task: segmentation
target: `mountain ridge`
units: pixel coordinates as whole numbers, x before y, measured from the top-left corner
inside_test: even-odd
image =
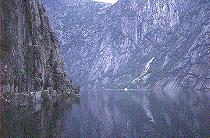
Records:
[[[83,6],[75,8],[75,12],[82,13],[78,15],[84,16],[84,20],[89,19],[87,24],[82,24],[88,27],[82,27],[80,19],[77,20],[77,15],[70,17],[71,11],[67,11],[65,16],[61,17],[52,11],[53,6],[45,2],[48,12],[51,13],[50,18],[59,19],[64,24],[55,28],[60,31],[63,37],[62,40],[65,41],[61,48],[63,50],[64,60],[67,68],[75,81],[85,87],[90,87],[95,88],[99,87],[110,88],[154,88],[170,90],[195,89],[209,90],[209,74],[210,70],[209,65],[209,39],[208,34],[209,26],[209,16],[208,11],[210,6],[207,0],[195,0],[191,1],[187,0],[154,0],[150,1],[130,0],[119,0],[117,3],[107,8],[101,13],[95,12],[100,9],[86,11],[80,10],[93,4],[86,4],[77,2]],[[76,69],[74,68],[79,68],[78,72],[71,73]],[[55,21],[51,25],[56,26]],[[75,20],[72,22],[68,19]],[[67,61],[72,58],[71,62]]]

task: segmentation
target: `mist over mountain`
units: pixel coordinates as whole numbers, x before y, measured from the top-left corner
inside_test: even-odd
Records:
[[[65,64],[71,78],[77,83],[84,87],[99,88],[99,87],[110,88],[151,88],[180,90],[181,89],[197,89],[208,90],[210,87],[210,62],[209,58],[210,54],[210,41],[209,37],[210,23],[210,17],[209,13],[210,5],[208,0],[120,0],[113,5],[89,0],[74,1],[66,0],[58,0],[54,1],[44,0],[44,4],[48,12],[51,25],[58,36],[61,43],[61,49]]]

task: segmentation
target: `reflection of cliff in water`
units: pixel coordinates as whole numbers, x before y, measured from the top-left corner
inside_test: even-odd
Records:
[[[180,93],[175,92],[152,91],[130,90],[125,91],[119,90],[81,90],[80,99],[60,99],[52,104],[47,104],[37,105],[33,108],[12,109],[3,112],[4,115],[2,133],[3,131],[3,137],[25,138],[52,138],[56,137],[71,138],[77,138],[81,137],[88,138],[118,138],[120,137],[127,138],[164,137],[162,138],[173,137],[189,137],[202,138],[209,135],[208,126],[209,101],[208,93],[204,91],[183,91]]]
[[[118,91],[115,90],[111,91],[81,91],[81,109],[80,113],[76,112],[72,113],[71,118],[77,119],[80,123],[80,127],[79,127],[74,130],[80,130],[76,136],[79,136],[79,132],[84,137],[104,137],[102,138],[111,137],[115,138],[120,137],[130,138],[151,137],[203,137],[208,135],[208,99],[205,92],[199,91],[192,91],[188,92],[176,93],[169,95],[166,93],[159,91]],[[64,133],[66,137],[72,136],[73,134],[66,131]],[[68,130],[74,126],[65,126],[67,130]]]
[[[72,106],[72,104],[77,103],[78,103],[78,100],[74,98],[70,98],[68,99],[64,98],[60,98],[58,99],[52,103],[46,102],[47,103],[37,104],[32,107],[19,108],[13,109],[11,108],[3,111],[3,119],[1,131],[1,136],[4,137],[18,137],[23,138],[28,137],[39,138],[43,137],[44,138],[48,138],[61,137],[62,131],[64,125],[65,115],[71,112]]]

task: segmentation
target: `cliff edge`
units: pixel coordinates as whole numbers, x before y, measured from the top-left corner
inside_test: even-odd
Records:
[[[38,92],[47,90],[51,90],[54,92],[62,94],[68,92],[68,93],[77,92],[65,72],[63,62],[59,54],[60,50],[58,41],[56,37],[52,31],[49,24],[47,15],[43,6],[41,0],[8,0],[10,1],[3,0],[2,3],[3,18],[2,29],[2,42],[1,46],[2,52],[2,60],[3,68],[2,66],[3,82],[3,95],[9,96],[20,95],[25,95]]]

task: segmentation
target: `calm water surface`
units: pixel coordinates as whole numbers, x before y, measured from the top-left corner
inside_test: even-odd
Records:
[[[3,112],[3,121],[1,127],[3,137],[20,138],[52,138],[56,137],[71,138],[137,138],[145,137],[152,138],[159,137],[163,138],[176,137],[193,137],[204,138],[209,136],[209,122],[208,118],[209,112],[209,99],[206,92],[185,92],[178,94],[173,94],[168,95],[163,92],[141,91],[128,91],[106,90],[82,90],[81,93],[80,99],[76,98],[71,98],[67,99],[63,98],[58,99],[54,104],[43,104],[37,105],[32,108],[24,108],[5,110]]]

